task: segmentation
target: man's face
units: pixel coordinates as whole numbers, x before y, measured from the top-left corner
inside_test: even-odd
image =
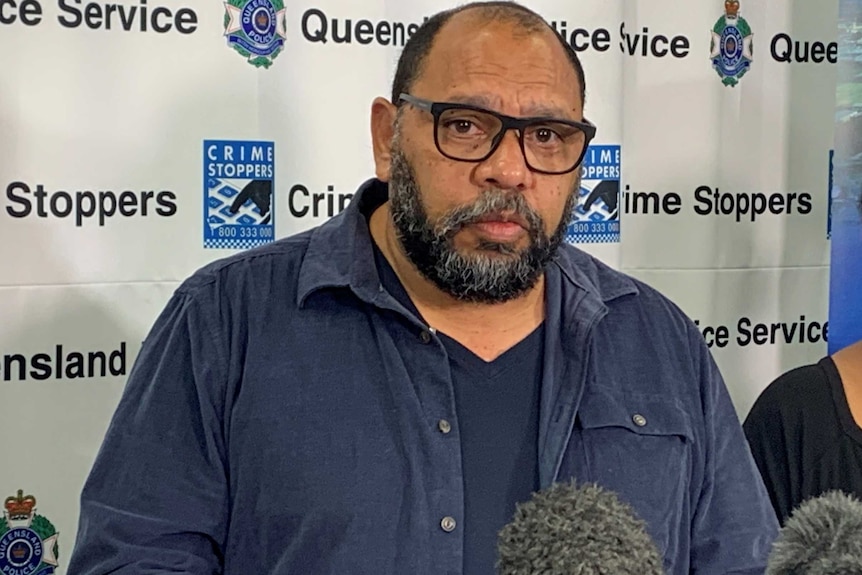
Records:
[[[500,302],[520,296],[534,285],[561,242],[577,196],[579,169],[563,175],[547,175],[531,171],[527,166],[515,131],[508,132],[492,156],[480,163],[456,161],[441,155],[434,142],[434,122],[432,114],[406,105],[401,111],[392,147],[389,171],[390,209],[405,253],[423,274],[452,296],[469,301]],[[583,120],[577,77],[560,44],[550,33],[522,33],[503,23],[480,24],[464,13],[443,27],[427,59],[423,74],[411,89],[411,95],[432,101],[469,103],[516,117],[546,115],[569,120]]]

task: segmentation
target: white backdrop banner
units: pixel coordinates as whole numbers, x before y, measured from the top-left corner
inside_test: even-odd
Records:
[[[457,4],[448,0],[230,0],[220,3],[191,0],[0,0],[0,407],[0,461],[0,499],[27,512],[47,551],[32,572],[63,573],[75,536],[79,493],[142,340],[178,282],[211,260],[308,229],[344,210],[359,184],[373,175],[369,109],[373,97],[389,95],[395,64],[405,42],[427,16]],[[724,374],[741,418],[761,391],[779,373],[821,357],[827,350],[829,162],[834,130],[838,1],[724,0],[532,0],[524,3],[540,12],[581,55],[587,78],[586,116],[599,128],[583,167],[583,185],[566,240],[665,292],[698,322]]]

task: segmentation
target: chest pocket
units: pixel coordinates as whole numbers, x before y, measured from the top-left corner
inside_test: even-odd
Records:
[[[618,396],[620,392],[593,388],[584,394],[558,480],[566,480],[574,476],[579,482],[594,482],[615,492],[632,507],[647,524],[649,532],[665,557],[665,569],[671,568],[675,548],[687,547],[690,518],[690,490],[694,438],[691,419],[675,398],[641,394],[628,394],[624,397]]]

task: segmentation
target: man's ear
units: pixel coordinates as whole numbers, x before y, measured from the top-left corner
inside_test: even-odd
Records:
[[[386,99],[378,97],[373,101],[371,111],[371,131],[376,177],[382,181],[388,182],[390,174],[392,142],[394,134],[397,108]]]

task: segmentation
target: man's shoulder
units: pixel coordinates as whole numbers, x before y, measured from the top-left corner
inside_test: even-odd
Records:
[[[272,281],[274,277],[286,282],[298,277],[302,262],[316,228],[274,241],[270,243],[211,261],[196,270],[182,282],[177,290],[191,294],[216,284],[229,286],[249,282],[254,283],[258,280]]]
[[[599,259],[573,246],[565,244],[560,251],[560,265],[566,275],[580,287],[597,295],[608,308],[609,313],[626,313],[635,308],[643,309],[648,316],[663,315],[670,319],[687,324],[692,323],[686,313],[669,297],[645,281],[612,267]]]
[[[279,295],[288,296],[300,289],[307,291],[323,285],[342,285],[350,280],[351,273],[356,267],[356,259],[370,256],[371,239],[367,227],[365,210],[379,202],[385,191],[369,182],[363,185],[345,210],[312,228],[275,241],[271,243],[216,260],[200,268],[182,283],[181,289],[192,290],[219,283],[226,286],[230,294],[240,286],[254,283],[273,286],[281,291]]]

